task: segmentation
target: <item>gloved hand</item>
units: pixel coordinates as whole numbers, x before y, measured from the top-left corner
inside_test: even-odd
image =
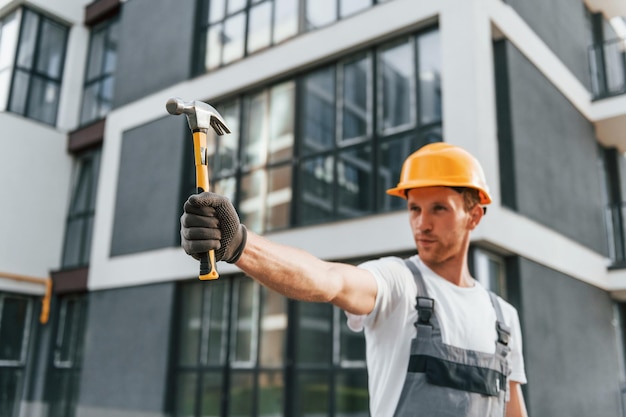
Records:
[[[246,244],[247,230],[240,222],[237,212],[229,200],[223,196],[208,192],[190,196],[184,205],[184,212],[181,218],[181,244],[186,253],[197,259],[210,250],[214,250],[216,262],[221,260],[231,263],[236,262],[241,255]]]

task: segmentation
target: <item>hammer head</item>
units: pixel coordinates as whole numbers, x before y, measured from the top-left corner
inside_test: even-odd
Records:
[[[206,103],[197,100],[186,102],[179,98],[170,98],[166,104],[166,108],[169,113],[173,115],[186,114],[189,126],[192,131],[212,127],[219,136],[223,135],[230,132],[229,128],[227,127],[223,118],[215,108]]]

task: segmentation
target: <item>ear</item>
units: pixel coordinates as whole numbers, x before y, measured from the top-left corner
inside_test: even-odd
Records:
[[[483,216],[484,216],[484,212],[483,207],[478,204],[477,204],[469,211],[468,216],[468,225],[470,230],[474,230],[480,222]]]

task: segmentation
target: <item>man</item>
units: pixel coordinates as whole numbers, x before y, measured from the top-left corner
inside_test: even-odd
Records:
[[[349,327],[356,331],[365,330],[371,413],[373,417],[453,416],[484,417],[492,416],[523,417],[527,415],[520,385],[526,382],[521,347],[521,332],[517,313],[511,305],[487,291],[470,275],[467,263],[470,233],[480,222],[491,199],[481,167],[474,157],[461,148],[444,143],[426,145],[407,158],[403,165],[400,182],[387,193],[407,200],[410,223],[418,254],[406,260],[390,257],[367,262],[358,266],[323,261],[301,250],[274,243],[246,230],[229,201],[223,197],[209,193],[191,196],[185,204],[181,224],[182,245],[186,252],[195,257],[212,249],[216,251],[216,259],[233,263],[260,283],[288,297],[304,301],[330,302],[347,312]]]

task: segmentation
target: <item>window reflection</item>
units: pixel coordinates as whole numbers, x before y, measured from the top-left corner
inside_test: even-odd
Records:
[[[337,7],[336,0],[307,0],[306,17],[306,28],[309,30],[322,27],[334,22],[337,18]]]
[[[269,46],[271,41],[271,22],[272,4],[269,0],[265,2],[255,6],[250,10],[248,28],[248,53],[251,53]]]
[[[441,120],[441,101],[442,97],[441,86],[441,52],[439,47],[440,39],[438,31],[432,31],[418,37],[419,63],[420,103],[421,124],[427,124]]]
[[[341,112],[342,120],[342,141],[346,141],[351,139],[364,137],[370,135],[371,117],[371,60],[368,56],[352,61],[348,62],[343,65],[343,91]]]
[[[390,133],[395,130],[412,126],[415,119],[415,101],[414,97],[415,87],[415,63],[414,49],[410,40],[387,48],[381,51],[379,55],[379,86],[381,90],[379,107],[381,108],[381,128],[384,133]]]

